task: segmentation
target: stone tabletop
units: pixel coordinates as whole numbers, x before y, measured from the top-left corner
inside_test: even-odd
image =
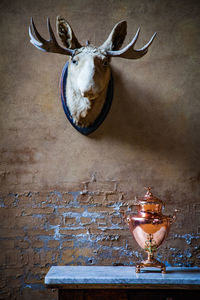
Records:
[[[45,278],[45,284],[59,288],[59,285],[66,286],[67,289],[67,285],[77,285],[76,288],[80,285],[119,285],[126,285],[125,287],[142,285],[163,286],[168,286],[173,288],[173,285],[188,286],[193,286],[196,288],[200,289],[200,268],[168,267],[166,274],[159,273],[158,269],[142,270],[141,273],[135,273],[135,267],[117,266],[54,266],[50,268],[50,269]]]

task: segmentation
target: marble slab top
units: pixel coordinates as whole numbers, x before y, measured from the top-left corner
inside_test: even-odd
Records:
[[[54,266],[50,268],[50,269],[45,278],[45,284],[53,286],[60,285],[128,285],[188,285],[194,285],[198,288],[200,288],[200,268],[195,267],[191,268],[181,267],[167,267],[167,273],[163,274],[156,269],[146,270],[141,270],[141,273],[135,273],[135,267],[119,266]]]

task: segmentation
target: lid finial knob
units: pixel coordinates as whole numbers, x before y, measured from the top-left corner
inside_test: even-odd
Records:
[[[145,188],[147,191],[145,197],[152,197],[153,195],[151,191],[152,188],[148,186],[149,187],[145,187]]]

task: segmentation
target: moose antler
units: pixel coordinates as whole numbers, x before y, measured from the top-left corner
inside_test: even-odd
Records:
[[[50,38],[49,40],[45,40],[39,33],[37,30],[33,21],[33,18],[31,18],[31,23],[29,27],[29,35],[31,39],[30,41],[34,46],[40,50],[47,52],[56,53],[62,54],[70,56],[73,56],[75,50],[70,49],[66,48],[62,48],[57,42],[50,23],[50,19],[48,17],[47,20],[47,25],[49,33]],[[36,38],[34,37],[35,34]],[[36,39],[37,37],[37,41]]]
[[[140,58],[146,54],[148,50],[148,48],[152,43],[156,35],[156,31],[149,41],[145,46],[137,50],[133,48],[139,36],[140,30],[140,28],[139,28],[136,33],[133,39],[132,40],[127,46],[120,50],[114,51],[107,51],[108,56],[113,57],[120,57],[128,59],[136,59]]]

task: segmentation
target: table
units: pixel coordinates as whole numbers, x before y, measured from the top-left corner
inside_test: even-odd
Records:
[[[141,273],[135,273],[135,267],[119,266],[53,266],[50,269],[45,278],[45,284],[47,288],[58,289],[58,299],[61,300],[65,299],[80,300],[105,300],[113,298],[120,300],[133,300],[137,299],[142,300],[146,299],[150,300],[152,299],[157,300],[166,299],[171,300],[196,299],[200,299],[200,268],[195,267],[191,268],[177,267],[167,267],[167,274],[162,274],[156,269],[151,268],[150,270],[146,269],[142,270]]]

